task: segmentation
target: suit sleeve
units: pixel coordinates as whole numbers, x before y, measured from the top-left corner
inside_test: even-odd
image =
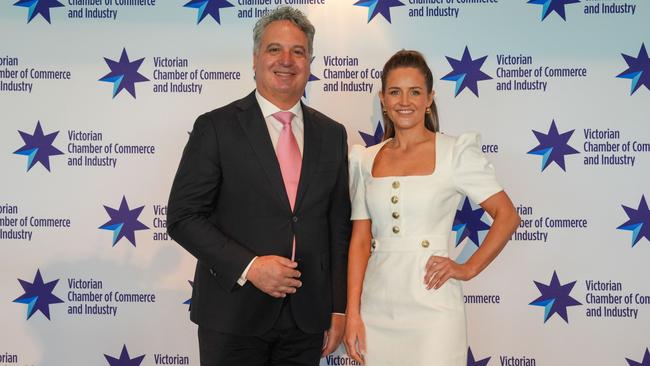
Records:
[[[344,127],[341,126],[341,149],[340,153],[342,158],[335,187],[332,193],[329,215],[331,248],[331,262],[332,304],[333,312],[338,313],[345,313],[347,297],[347,271],[348,249],[351,231],[350,214],[349,184],[347,135]]]
[[[209,268],[211,273],[226,290],[232,290],[242,272],[256,254],[225,235],[212,223],[208,220],[218,199],[222,179],[220,163],[218,140],[216,130],[209,116],[203,115],[196,120],[188,142],[184,150],[170,193],[167,216],[167,229],[170,236],[203,264]]]

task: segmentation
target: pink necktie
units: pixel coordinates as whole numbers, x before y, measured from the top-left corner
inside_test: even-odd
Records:
[[[301,169],[302,160],[297,142],[291,128],[291,121],[295,115],[291,112],[287,111],[281,111],[273,114],[273,117],[282,123],[283,127],[280,133],[276,152],[282,175],[286,191],[292,211],[294,209]],[[291,259],[294,260],[295,256],[296,245],[294,236],[293,242],[292,255]]]
[[[289,200],[292,211],[294,208],[301,168],[301,157],[297,142],[291,128],[291,121],[295,115],[292,112],[284,111],[273,113],[273,117],[282,123],[283,127],[280,134],[277,146],[277,156],[281,171],[285,187]]]

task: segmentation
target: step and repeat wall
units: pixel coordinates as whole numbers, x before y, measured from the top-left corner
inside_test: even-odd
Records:
[[[0,365],[199,365],[196,328],[188,316],[195,259],[166,235],[166,200],[180,156],[197,116],[244,96],[254,88],[252,65],[252,28],[257,18],[279,5],[290,4],[304,11],[316,26],[315,49],[304,101],[347,126],[350,144],[375,145],[383,134],[378,96],[382,65],[398,49],[416,49],[425,55],[435,75],[435,89],[442,133],[455,135],[474,130],[482,135],[482,146],[523,220],[506,249],[487,270],[464,286],[469,328],[468,366],[650,365],[650,185],[650,26],[650,3],[640,0],[128,0],[10,0],[0,4],[0,138],[2,171],[0,201]],[[491,221],[474,202],[462,201],[449,237],[454,257],[462,262],[479,247]],[[321,365],[355,365],[341,349],[321,361]]]

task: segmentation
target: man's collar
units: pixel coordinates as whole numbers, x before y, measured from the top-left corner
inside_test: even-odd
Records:
[[[277,112],[282,110],[261,95],[258,90],[255,90],[255,96],[264,117],[266,118]],[[295,105],[291,107],[288,111],[293,112],[295,116],[303,120],[303,116],[300,99]]]

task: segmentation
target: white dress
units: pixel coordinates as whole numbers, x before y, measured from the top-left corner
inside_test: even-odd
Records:
[[[373,177],[371,173],[375,157],[385,142],[368,148],[356,145],[350,150],[350,189],[352,204],[352,220],[372,219],[372,233],[371,254],[365,275],[361,299],[361,316],[366,328],[367,343],[366,364],[372,366],[467,366],[466,322],[463,296],[460,282],[451,278],[439,289],[426,290],[423,280],[426,262],[431,255],[448,256],[448,247],[452,224],[458,204],[463,195],[467,195],[473,202],[480,203],[502,189],[495,177],[493,167],[481,152],[476,134],[464,134],[457,138],[437,133],[436,138],[436,160],[434,172],[430,175],[416,176]]]

